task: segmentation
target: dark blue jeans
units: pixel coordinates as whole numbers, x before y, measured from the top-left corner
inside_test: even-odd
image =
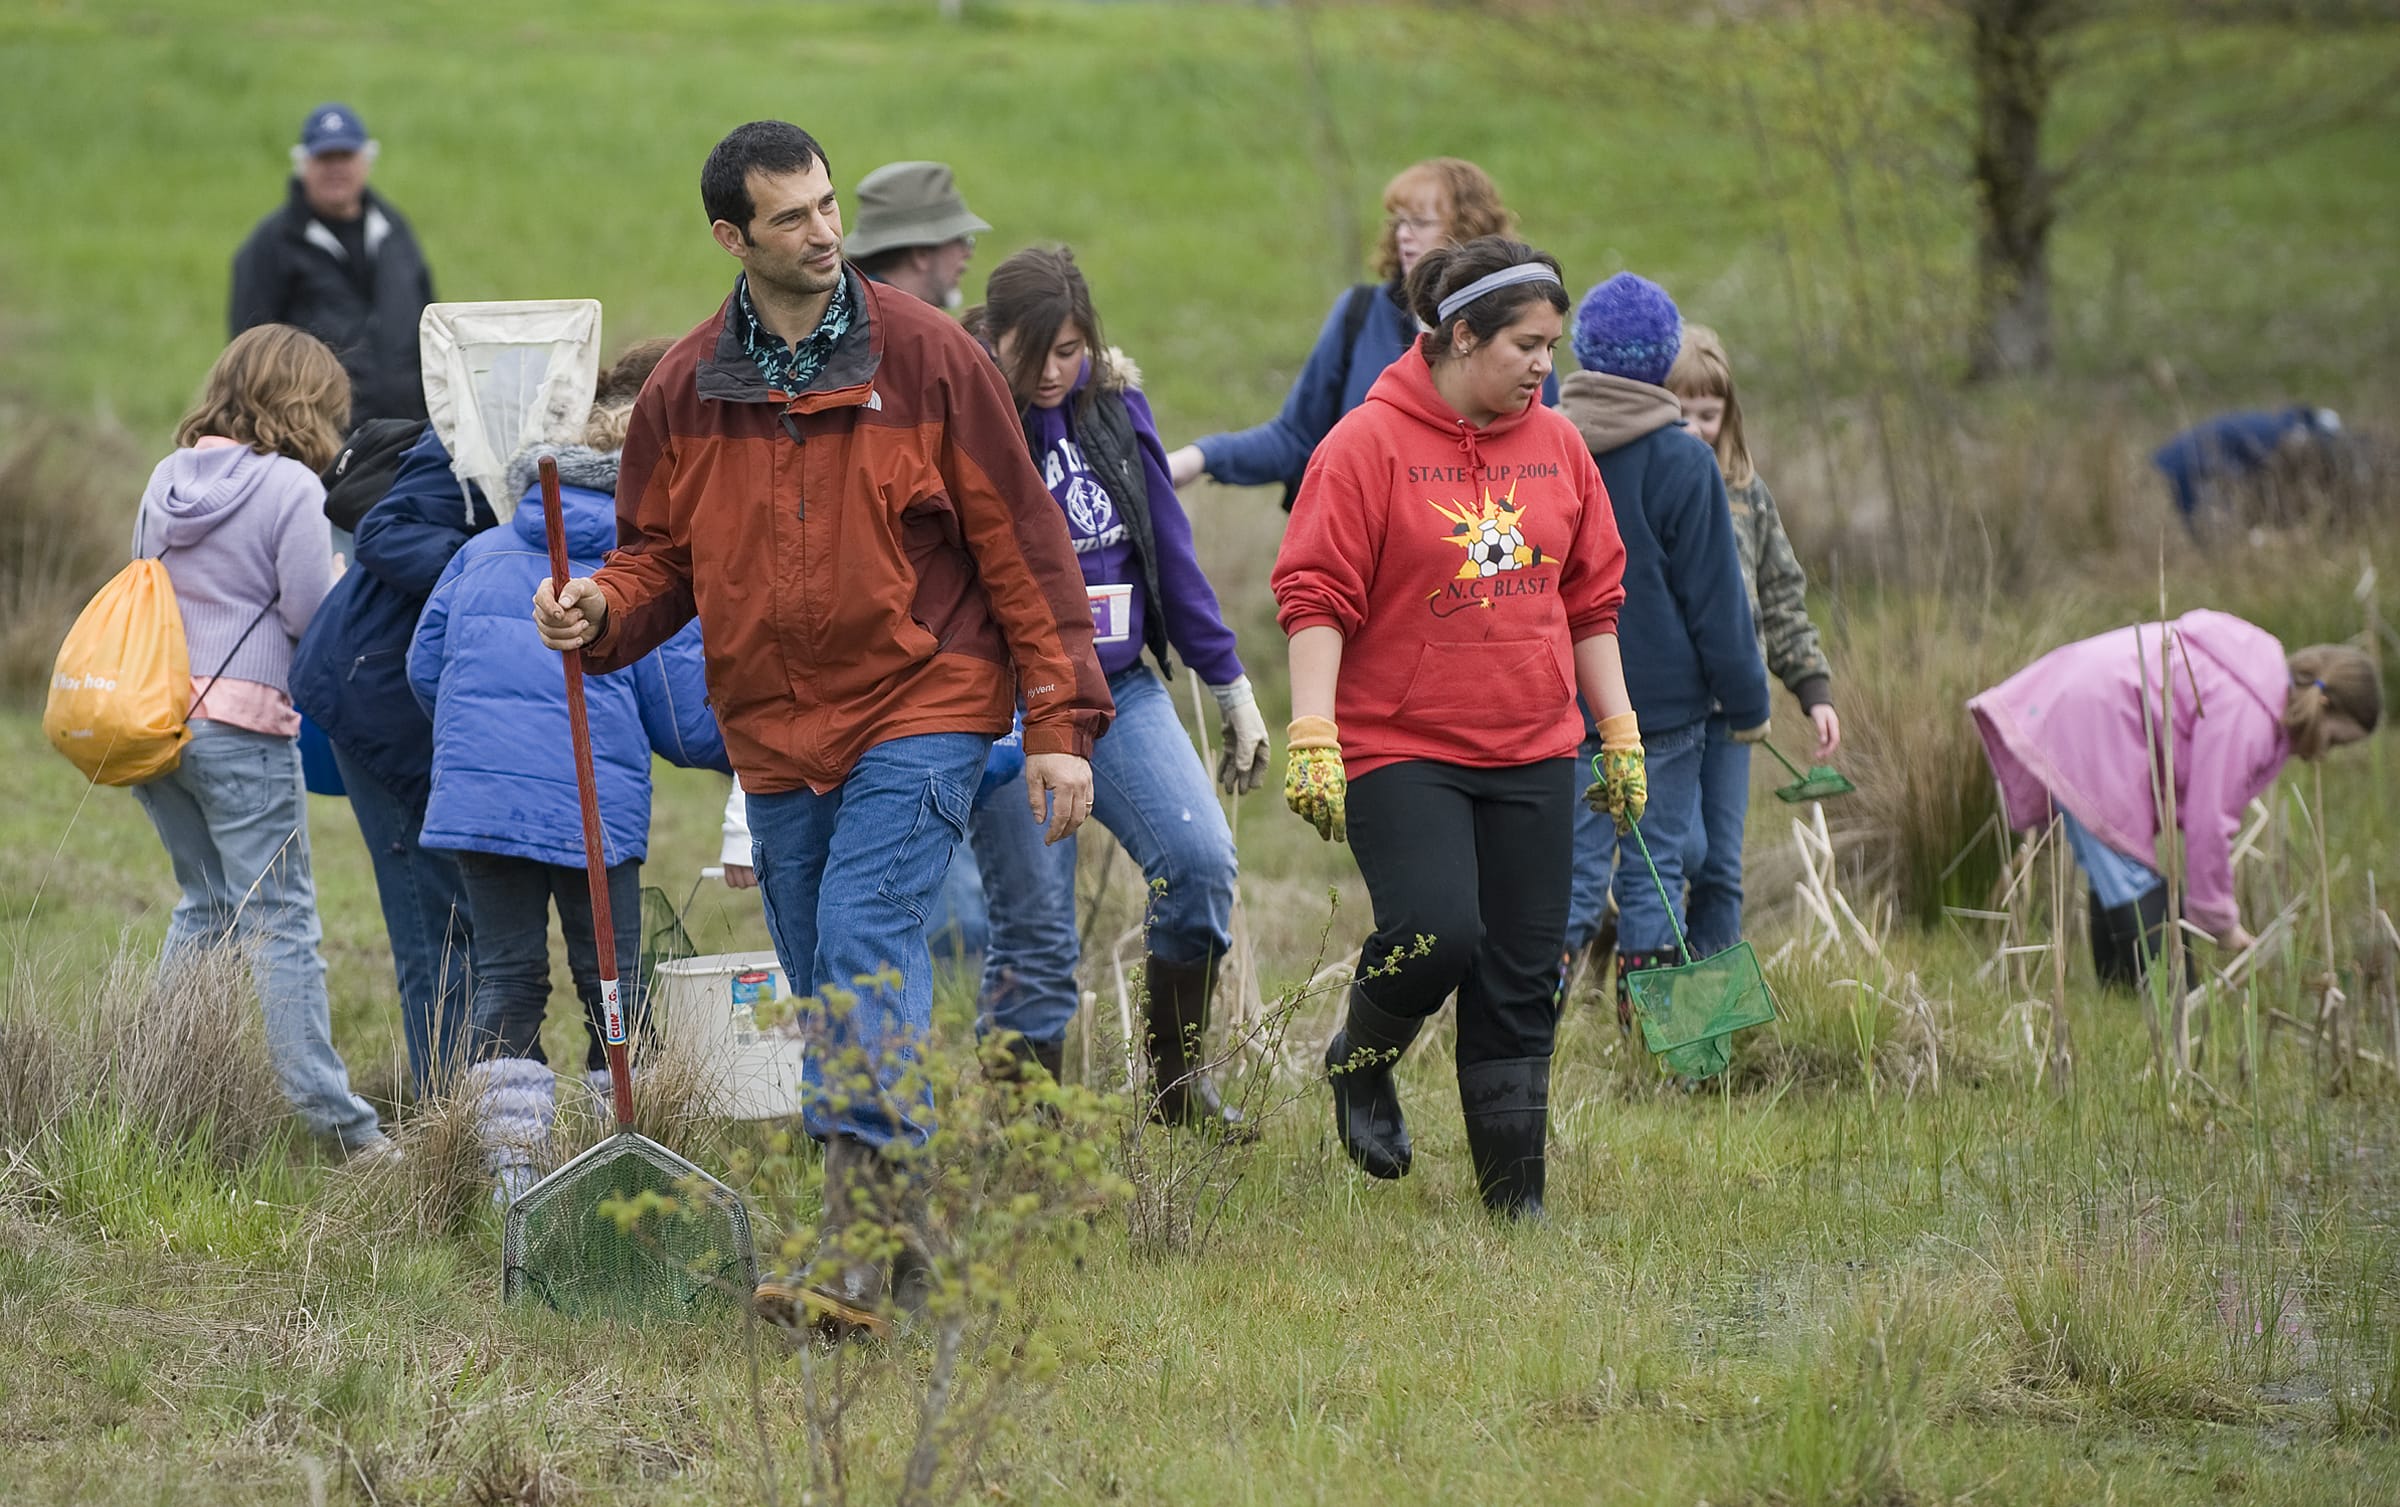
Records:
[[[916,1065],[931,1019],[933,969],[924,926],[967,822],[992,739],[972,734],[940,733],[897,738],[868,749],[841,784],[822,796],[806,787],[747,796],[755,869],[777,955],[795,992],[816,995],[820,1003],[805,1014],[804,1114],[808,1131],[819,1138],[838,1133],[877,1146],[903,1135],[922,1142],[933,1129],[932,1095]]]
[[[411,1083],[421,1097],[460,1062],[459,1052],[468,1019],[473,927],[455,855],[419,846],[424,805],[408,802],[337,746],[333,752],[372,864],[394,964]]]
[[[1641,843],[1647,845],[1649,865],[1633,834],[1616,835],[1608,817],[1595,818],[1599,839],[1615,845],[1614,895],[1619,913],[1618,950],[1620,954],[1651,953],[1676,947],[1686,884],[1704,854],[1706,841],[1699,785],[1708,732],[1704,721],[1677,728],[1644,732],[1648,801],[1639,829]],[[1584,829],[1578,825],[1578,863],[1583,863]]]
[[[1742,935],[1744,837],[1750,788],[1752,746],[1733,742],[1729,720],[1711,716],[1700,766],[1700,816],[1703,835],[1703,850],[1688,875],[1688,932],[1694,957],[1707,957],[1734,945]]]

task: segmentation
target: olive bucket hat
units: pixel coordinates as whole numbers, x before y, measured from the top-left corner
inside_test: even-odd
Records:
[[[883,165],[862,178],[855,189],[856,219],[845,241],[845,254],[854,259],[865,259],[890,250],[937,245],[993,228],[971,212],[956,187],[950,167],[933,161],[909,161]]]

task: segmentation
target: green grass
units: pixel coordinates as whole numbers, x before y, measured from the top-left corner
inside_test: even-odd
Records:
[[[1028,1291],[1072,1349],[1055,1395],[993,1441],[983,1468],[998,1501],[1302,1503],[1362,1495],[1403,1504],[1484,1501],[2028,1502],[2383,1502],[2400,1483],[2400,1449],[2389,1436],[2400,1100],[2378,1079],[2328,1098],[2297,1038],[2277,1036],[2256,1086],[2227,1108],[2159,1093],[2136,1004],[2074,993],[2078,1091],[2062,1103],[2035,1085],[2003,991],[1970,983],[1979,956],[1964,939],[1901,934],[1888,977],[1861,960],[1785,958],[1773,971],[1786,1022],[1745,1045],[1762,1066],[1737,1093],[1683,1095],[1631,1059],[1600,1006],[1577,1005],[1562,1034],[1548,1228],[1500,1230],[1475,1211],[1442,1033],[1413,1059],[1405,1082],[1420,1145],[1417,1172],[1396,1186],[1359,1179],[1328,1140],[1319,1093],[1280,1111],[1217,1239],[1195,1257],[1143,1258],[1111,1223],[1074,1268],[1037,1266]],[[289,1501],[321,1469],[336,1499],[439,1500],[689,1502],[752,1499],[758,1462],[739,1332],[585,1330],[497,1307],[497,1229],[482,1217],[452,1239],[361,1237],[346,1220],[342,1172],[283,1147],[219,1171],[201,1148],[133,1144],[104,1110],[71,1124],[31,1177],[1,1182],[0,1425],[17,1444],[0,1473],[11,1501]],[[79,816],[29,922],[27,894],[74,805],[73,775],[10,716],[5,755],[30,781],[0,832],[13,951],[65,969],[52,1006],[72,1009],[75,971],[156,936],[172,885],[130,800],[101,791]],[[311,827],[330,932],[355,948],[336,980],[339,1042],[356,1063],[396,1054],[387,975],[374,950],[367,863],[340,804],[317,803]],[[662,772],[652,866],[670,874],[710,856],[718,781]],[[2329,771],[2351,859],[2389,851],[2388,799],[2362,759]],[[760,1403],[786,1489],[805,1472],[798,1369],[770,1352]],[[1923,1033],[1849,984],[1862,967],[1889,992],[1912,970],[1937,999],[1942,1088],[1925,1078]],[[892,1462],[905,1438],[908,1393],[892,1382],[862,1405],[864,1458]],[[757,945],[756,918],[721,890],[704,892],[703,945]],[[1264,820],[1257,847],[1320,871],[1337,861],[1293,822]],[[2206,1057],[2227,1085],[2244,1022],[2220,1006]],[[1287,972],[1307,930],[1290,915],[1263,932]],[[2283,974],[2261,1001],[2301,1008]],[[1305,1038],[1330,1024],[1323,1005],[1296,1023]]]
[[[0,16],[0,84],[15,112],[0,141],[1,386],[65,411],[114,415],[154,438],[188,399],[220,341],[229,257],[251,225],[279,201],[285,151],[300,113],[325,93],[353,101],[385,144],[376,183],[415,220],[445,298],[601,297],[612,344],[690,327],[722,296],[731,268],[707,241],[695,194],[699,161],[728,125],[762,114],[796,118],[824,139],[842,182],[896,157],[944,158],[994,231],[976,266],[1037,240],[1076,245],[1113,333],[1142,363],[1173,436],[1258,420],[1273,409],[1338,287],[1360,276],[1382,181],[1409,160],[1444,152],[1482,161],[1580,289],[1629,264],[1658,277],[1748,354],[1744,380],[1796,397],[1809,369],[1839,392],[1899,352],[1946,367],[1959,344],[1913,304],[1954,301],[1969,246],[1965,196],[1897,80],[1946,97],[1934,57],[1842,12],[1709,28],[1626,16],[1581,52],[1450,10],[975,4],[964,27],[942,27],[930,3],[808,6],[700,0],[493,8],[449,1],[368,8],[43,0]],[[2060,331],[2071,371],[2116,375],[2157,354],[2177,361],[2193,399],[2271,400],[2292,382],[2341,381],[2395,355],[2393,321],[2378,317],[2382,252],[2400,232],[2386,125],[2371,117],[2269,158],[2235,151],[2188,178],[2128,173],[2061,230]],[[2370,27],[2331,35],[2235,33],[2199,48],[2275,54],[2339,86],[2391,71],[2400,40]],[[1873,105],[1892,112],[1851,177],[1865,262],[1846,251],[1821,139]],[[2255,95],[2256,74],[2213,67],[2194,86],[2219,114]],[[2068,118],[2102,116],[2116,103],[2101,72],[2067,90]],[[1851,303],[1857,283],[1892,299],[1871,342]],[[1310,26],[1332,128],[1321,124],[1301,44]],[[1765,135],[1748,129],[1739,87],[1753,86]],[[1766,196],[1762,159],[1785,191]]]
[[[2125,382],[2152,355],[2175,362],[2185,402],[2271,402],[2302,386],[2373,418],[2389,411],[2396,330],[2382,276],[2400,221],[2387,135],[2370,120],[2200,175],[2123,183],[2060,232],[2062,375],[1984,400],[1940,393],[1967,239],[1963,197],[1929,156],[1880,137],[1853,184],[1863,255],[1844,249],[1841,198],[1807,132],[1942,84],[1923,49],[1840,6],[1769,8],[1741,25],[1614,19],[1600,59],[1445,8],[979,5],[951,29],[927,5],[808,6],[716,0],[319,8],[38,2],[0,13],[0,414],[113,418],[156,447],[218,345],[226,259],[276,192],[292,124],[321,95],[349,98],[387,145],[376,179],[417,222],[446,297],[600,296],[612,346],[697,321],[727,281],[693,202],[698,160],[731,122],[778,113],[819,131],[845,183],[881,160],[944,157],[995,232],[977,267],[1038,239],[1077,246],[1115,339],[1141,362],[1172,440],[1270,412],[1336,289],[1356,276],[1383,177],[1436,151],[1482,160],[1579,287],[1629,264],[1659,277],[1743,351],[1753,426],[1805,546],[1877,485],[1860,417],[1878,402],[1916,405],[1902,433],[1968,489],[1960,504],[1971,554],[2022,521],[2050,551],[1985,593],[1830,579],[1835,665],[1874,677],[1847,706],[1860,758],[1896,782],[1951,737],[1974,645],[2049,642],[2139,614],[2158,594],[2143,452],[2174,409]],[[1419,1164],[1399,1185],[1363,1181],[1330,1143],[1321,1091],[1295,1082],[1213,1241],[1193,1256],[1148,1257],[1108,1221],[1077,1263],[1037,1263],[1026,1289],[1070,1354],[1054,1393],[992,1439],[972,1496],[991,1503],[1391,1503],[2384,1503],[2400,1497],[2400,1091],[2370,1066],[2335,1084],[2305,1038],[2227,1002],[2211,1013],[2203,1067],[2225,1098],[2160,1085],[2138,1005],[2073,984],[2074,1092],[2036,1085],[2020,991],[1978,976],[1992,940],[1967,922],[1889,936],[1887,961],[1787,953],[1786,827],[1762,773],[1752,806],[1753,917],[1785,1020],[1749,1038],[1725,1093],[1663,1086],[1589,1001],[1570,1009],[1560,1043],[1548,1227],[1497,1229],[1475,1209],[1442,1030],[1405,1069]],[[290,1139],[235,1157],[202,1139],[162,1146],[95,1104],[0,1150],[0,1488],[9,1503],[758,1501],[762,1430],[788,1503],[806,1476],[800,1360],[768,1352],[755,1415],[738,1331],[589,1329],[499,1308],[497,1224],[398,1234],[346,1172]],[[174,890],[153,833],[122,791],[82,792],[23,711],[0,712],[0,928],[8,970],[0,1020],[81,1021],[121,956],[155,949]],[[311,802],[336,1038],[361,1084],[388,1103],[401,1079],[397,1016],[369,867],[344,804]],[[1364,931],[1364,895],[1348,857],[1288,818],[1270,789],[1241,808],[1244,911],[1272,983],[1303,972],[1327,926],[1337,954]],[[2174,602],[2242,610],[2294,642],[2355,632],[2361,555],[2400,581],[2400,558],[2376,538],[2289,542],[2213,559],[2168,541]],[[2366,886],[2400,851],[2383,740],[2325,770],[2345,988],[2375,998]],[[1195,494],[1201,549],[1271,701],[1281,675],[1262,582],[1280,524],[1266,501]],[[722,780],[661,769],[647,875],[680,903],[714,854]],[[2263,49],[2339,83],[2390,72],[2400,40],[2366,27],[2347,34],[2195,33],[2202,55]],[[1093,841],[1095,1060],[1116,1052],[1106,947],[1135,915],[1133,879]],[[858,1414],[867,1465],[896,1465],[923,1351],[903,1347]],[[704,884],[690,911],[703,950],[765,947],[753,901]],[[2322,946],[2303,940],[2273,963],[2253,1003],[2309,1018]],[[2289,822],[2246,881],[2253,910],[2313,881]],[[1765,195],[1740,86],[1758,99],[1783,195]],[[1941,869],[1956,845],[1907,828],[1874,834]],[[2070,120],[2104,119],[2114,101],[2097,75],[2069,89]],[[1300,45],[1306,20],[1338,130],[1324,133]],[[1323,1000],[1294,1022],[1300,1059],[1332,1023]],[[773,1180],[754,1187],[763,1216],[805,1213]],[[565,1008],[549,1024],[554,1056],[580,1050]],[[964,1034],[955,982],[940,1027]]]

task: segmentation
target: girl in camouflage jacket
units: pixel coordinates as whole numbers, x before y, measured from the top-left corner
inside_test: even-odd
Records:
[[[1841,726],[1830,697],[1830,666],[1805,601],[1805,576],[1794,554],[1772,496],[1748,454],[1735,385],[1721,338],[1706,325],[1686,324],[1682,347],[1665,384],[1681,403],[1686,424],[1715,451],[1725,478],[1742,574],[1766,667],[1796,698],[1815,732],[1814,757],[1823,762],[1841,745]],[[1690,878],[1688,928],[1695,955],[1706,956],[1739,940],[1741,925],[1742,836],[1749,788],[1749,749],[1731,740],[1721,718],[1714,718],[1701,772],[1702,806],[1708,857]]]

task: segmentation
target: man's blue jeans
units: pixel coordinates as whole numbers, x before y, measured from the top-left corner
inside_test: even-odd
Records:
[[[1094,748],[1095,819],[1112,833],[1141,868],[1152,895],[1147,916],[1149,955],[1171,964],[1197,964],[1219,956],[1227,949],[1237,866],[1232,838],[1210,779],[1160,677],[1139,663],[1110,678],[1116,718]],[[991,920],[978,1029],[1014,1031],[1033,1041],[1060,1042],[1077,1009],[1076,841],[1047,845],[1021,798],[1004,790],[974,813],[971,839],[984,873]]]
[[[436,1087],[436,1080],[463,1065],[460,1054],[469,1015],[468,988],[473,932],[458,863],[453,854],[419,845],[424,810],[421,798],[412,804],[337,746],[333,754],[371,861],[395,970],[411,1084],[420,1098]]]
[[[1617,836],[1607,817],[1596,818],[1599,840],[1615,844],[1614,894],[1619,914],[1617,947],[1620,954],[1657,952],[1676,947],[1679,916],[1671,916],[1660,898],[1661,885],[1671,903],[1681,907],[1687,881],[1702,856],[1706,839],[1701,814],[1700,785],[1707,730],[1705,720],[1643,735],[1649,800],[1639,830],[1657,872],[1656,883],[1632,834]],[[1579,829],[1578,859],[1581,866],[1583,832]]]
[[[1749,796],[1752,746],[1733,741],[1729,719],[1713,715],[1707,722],[1706,744],[1701,759],[1699,793],[1703,848],[1689,874],[1688,933],[1694,957],[1707,957],[1732,946],[1741,939],[1743,900],[1743,850]]]
[[[915,1069],[932,1014],[932,964],[923,926],[962,836],[992,739],[973,734],[928,734],[891,740],[867,750],[841,785],[821,796],[806,787],[747,797],[756,875],[775,949],[793,988],[835,1003],[808,1008],[803,1115],[812,1136],[842,1135],[879,1146],[903,1134],[921,1142],[933,1129],[932,1094]]]
[[[295,741],[202,719],[194,721],[177,769],[131,789],[164,844],[181,890],[162,952],[162,969],[192,950],[230,943],[252,947],[270,1060],[286,1095],[308,1128],[354,1150],[382,1138],[376,1111],[351,1091],[345,1063],[332,1043],[319,917],[314,891],[298,750]]]

